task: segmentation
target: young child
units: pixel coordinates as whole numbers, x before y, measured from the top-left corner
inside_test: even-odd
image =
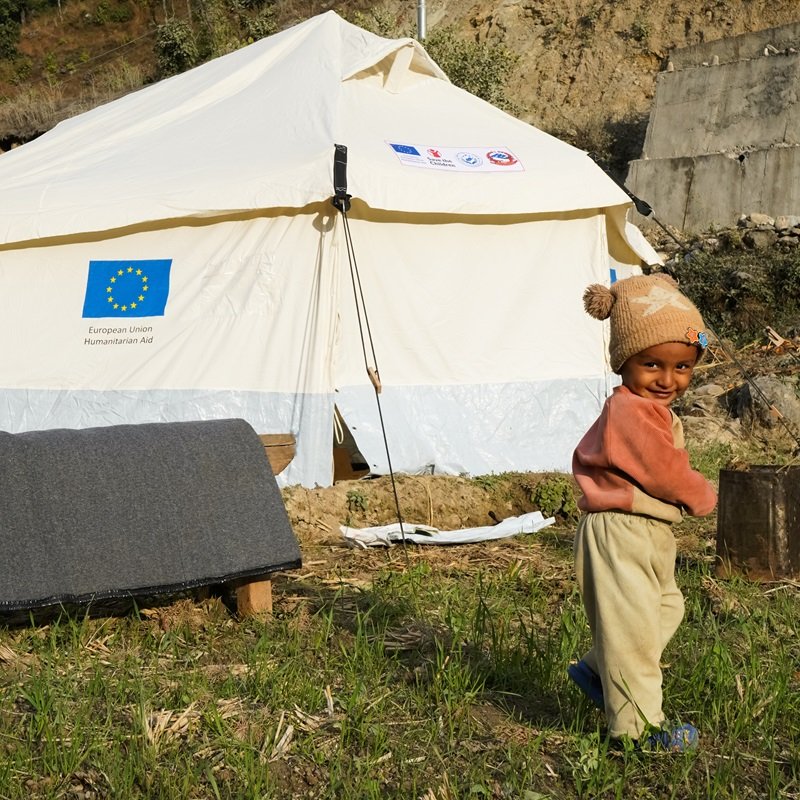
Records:
[[[588,287],[583,298],[587,313],[599,320],[610,318],[609,356],[612,369],[622,377],[622,383],[606,401],[601,414],[576,447],[572,470],[583,495],[578,504],[584,513],[577,530],[574,551],[577,579],[592,634],[592,647],[579,662],[568,667],[569,677],[606,713],[609,734],[613,739],[627,736],[646,746],[680,751],[696,747],[699,735],[693,725],[670,725],[663,714],[660,657],[683,617],[684,601],[674,577],[676,547],[670,524],[681,521],[683,512],[700,517],[712,512],[717,498],[711,483],[690,467],[681,423],[669,406],[685,392],[708,339],[700,313],[667,275],[656,274],[622,279],[609,288],[598,284]]]

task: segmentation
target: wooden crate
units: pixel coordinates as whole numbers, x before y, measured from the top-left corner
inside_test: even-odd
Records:
[[[294,435],[290,433],[283,433],[279,434],[262,434],[258,436],[265,448],[265,452],[271,466],[273,474],[277,475],[285,469],[294,457],[296,450],[296,439]]]

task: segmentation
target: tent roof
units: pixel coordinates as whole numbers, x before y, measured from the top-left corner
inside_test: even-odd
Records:
[[[109,230],[160,220],[174,220],[273,207],[302,207],[332,196],[333,144],[345,144],[349,150],[348,192],[375,209],[453,214],[536,214],[629,205],[628,197],[582,152],[526,124],[452,85],[419,44],[411,39],[388,40],[364,31],[329,11],[259,42],[60,123],[41,137],[0,157],[0,183],[4,198],[0,221],[0,240],[6,244],[40,238]],[[422,168],[403,164],[389,143],[509,151],[518,159],[517,171],[472,172]]]

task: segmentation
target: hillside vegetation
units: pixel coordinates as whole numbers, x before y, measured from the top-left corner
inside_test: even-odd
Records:
[[[600,156],[621,172],[628,160],[639,155],[654,88],[655,77],[671,49],[797,21],[800,11],[795,0],[614,0],[428,0],[428,47],[456,83],[510,110],[520,118]],[[40,134],[59,120],[165,76],[224,53],[331,8],[350,19],[385,36],[416,34],[416,3],[409,0],[332,2],[325,0],[184,0],[0,0],[0,147],[6,148]]]

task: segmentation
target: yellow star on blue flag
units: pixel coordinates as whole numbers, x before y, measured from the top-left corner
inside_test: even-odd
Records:
[[[170,288],[171,259],[151,259],[147,260],[90,260],[82,318],[119,317],[151,317],[164,315]]]

